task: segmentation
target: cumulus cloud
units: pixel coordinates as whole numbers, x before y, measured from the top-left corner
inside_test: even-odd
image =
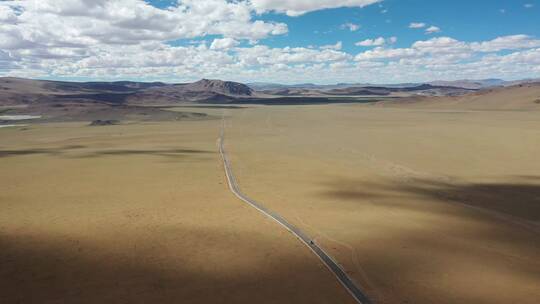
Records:
[[[0,50],[0,72],[4,70],[9,70],[15,67],[15,58],[11,58],[13,57],[7,52]]]
[[[237,49],[237,54],[239,62],[247,66],[270,66],[276,64],[303,64],[326,63],[350,60],[352,56],[344,52],[333,49],[323,49],[319,50],[300,47],[294,48],[289,47],[281,48],[272,48],[262,45],[258,45],[251,48],[241,48]]]
[[[431,34],[440,32],[442,30],[439,27],[435,26],[431,26],[429,27],[424,31],[428,34]]]
[[[204,1],[186,0],[166,9],[156,8],[141,0],[121,0],[113,1],[97,0],[93,1],[81,0],[24,0],[0,2],[0,18],[10,21],[3,25],[3,45],[9,44],[11,48],[29,45],[45,47],[58,46],[86,46],[100,44],[136,44],[142,41],[159,41],[198,37],[208,35],[221,35],[232,38],[258,40],[273,35],[281,35],[288,31],[287,24],[253,20],[251,6],[245,2],[230,2],[223,0],[210,0]]]
[[[505,55],[494,52],[485,53],[473,50],[470,43],[464,42],[447,37],[442,37],[416,42],[407,48],[396,48],[378,47],[361,53],[354,57],[344,51],[332,49],[292,48],[274,48],[263,45],[237,47],[227,50],[212,49],[204,44],[187,46],[173,46],[157,43],[116,47],[76,60],[49,60],[41,61],[38,67],[29,62],[19,62],[23,68],[14,70],[10,75],[28,76],[49,75],[106,79],[124,79],[129,78],[155,80],[178,81],[194,80],[203,77],[220,78],[241,81],[252,81],[256,79],[281,82],[303,82],[307,81],[328,82],[349,82],[353,81],[372,82],[396,82],[437,78],[453,79],[460,78],[504,77],[524,77],[538,75],[540,60],[540,48],[517,50]],[[0,58],[0,69],[4,66]]]
[[[225,38],[221,39],[214,39],[210,47],[210,49],[215,50],[226,50],[237,46],[239,43],[238,41],[232,38]]]
[[[414,29],[421,29],[425,28],[425,33],[427,34],[431,34],[440,32],[441,30],[439,27],[432,25],[428,27],[429,26],[425,23],[419,22],[413,22],[409,24],[409,28]]]
[[[417,29],[419,28],[423,28],[427,25],[425,23],[417,22],[413,22],[409,24],[409,28]]]
[[[199,0],[182,0],[165,9],[156,8],[141,0],[22,0],[18,1],[0,1],[0,75],[28,77],[82,77],[98,79],[122,79],[184,81],[205,77],[247,81],[258,79],[269,81],[388,82],[427,78],[519,77],[538,77],[540,62],[540,41],[534,37],[523,35],[505,36],[486,41],[466,42],[449,37],[440,37],[418,41],[405,48],[394,48],[396,37],[377,37],[358,42],[362,46],[373,47],[355,55],[344,51],[342,41],[318,47],[271,47],[265,44],[265,38],[288,33],[287,24],[262,19],[255,13],[272,11],[291,14],[332,7],[367,5],[369,1],[295,1],[259,1],[257,9],[253,1]],[[343,29],[354,30],[359,28],[344,25]],[[430,25],[424,24],[420,27],[424,30]]]
[[[352,32],[359,30],[361,26],[358,24],[350,23],[346,23],[341,25],[341,29],[347,29],[351,31]]]
[[[380,38],[371,39],[367,39],[356,43],[355,45],[360,46],[380,46],[384,44],[385,44],[385,39],[382,37],[378,37]]]
[[[340,50],[341,50],[343,46],[343,45],[342,41],[338,41],[336,44],[328,45],[324,45],[319,48],[323,49]]]
[[[465,59],[473,58],[474,55],[480,55],[483,53],[495,53],[502,50],[512,50],[531,49],[540,47],[540,40],[524,35],[513,35],[500,37],[487,41],[470,43],[461,41],[448,37],[440,37],[415,42],[408,48],[390,48],[378,47],[372,50],[366,51],[359,54],[354,59],[358,61],[381,60],[398,60],[402,62],[412,62],[407,60],[415,59],[417,63],[420,62],[458,63]]]
[[[397,37],[391,37],[386,39],[382,37],[377,37],[379,38],[372,39],[368,39],[355,43],[355,45],[360,46],[370,47],[373,46],[381,46],[385,44],[393,44],[397,41]]]
[[[260,13],[271,11],[285,13],[290,16],[297,16],[317,10],[344,7],[363,7],[383,1],[381,0],[299,0],[295,1],[285,0],[251,0],[251,2],[256,11]]]
[[[471,46],[475,51],[488,52],[495,52],[503,50],[511,50],[532,48],[536,47],[540,47],[540,40],[527,35],[513,35],[507,36],[499,37],[490,41],[472,43]]]
[[[355,58],[355,60],[360,61],[366,61],[378,59],[399,59],[411,57],[417,57],[421,54],[417,50],[410,48],[386,49],[382,47],[377,47],[377,48],[358,54]]]

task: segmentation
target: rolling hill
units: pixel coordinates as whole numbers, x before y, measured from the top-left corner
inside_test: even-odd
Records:
[[[506,87],[500,87],[483,90],[461,96],[425,97],[412,97],[388,101],[379,102],[376,106],[393,107],[428,108],[441,109],[478,110],[540,110],[540,82],[536,83],[530,83],[522,84]]]

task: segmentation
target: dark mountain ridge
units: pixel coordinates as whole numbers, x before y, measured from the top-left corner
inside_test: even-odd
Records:
[[[204,79],[193,83],[179,84],[169,84],[158,82],[147,83],[143,82],[120,81],[114,82],[73,82],[27,79],[6,77],[0,79],[0,104],[18,104],[66,102],[98,102],[114,104],[135,103],[158,103],[207,102],[211,101],[220,102],[227,102],[239,98],[254,96],[254,91],[244,84],[227,81]]]

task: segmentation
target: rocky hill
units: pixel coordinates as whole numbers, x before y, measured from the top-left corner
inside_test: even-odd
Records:
[[[255,95],[252,89],[244,84],[227,81],[204,79],[193,83],[181,84],[167,84],[159,82],[148,83],[123,81],[117,82],[68,82],[11,78],[0,78],[0,103],[4,105],[30,104],[37,103],[57,103],[74,102],[78,103],[93,102],[113,104],[173,103],[194,102],[229,102],[239,98],[247,98]]]
[[[151,103],[157,104],[162,103],[191,102],[222,103],[231,102],[238,99],[253,97],[255,95],[253,90],[249,87],[241,83],[226,81],[205,79],[192,83],[171,85],[164,87],[160,87],[152,88],[138,92],[127,99],[128,103],[134,104]]]
[[[253,90],[245,84],[235,82],[227,81],[215,80],[203,79],[193,83],[188,84],[183,87],[186,91],[197,92],[212,92],[225,95],[236,96],[253,96]]]

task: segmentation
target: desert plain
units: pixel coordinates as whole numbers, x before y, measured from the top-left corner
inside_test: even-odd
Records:
[[[227,126],[229,149],[238,180],[244,191],[278,212],[305,231],[332,254],[376,303],[535,303],[540,297],[538,286],[540,282],[540,242],[538,224],[540,213],[540,158],[537,152],[540,142],[538,112],[508,111],[485,111],[384,108],[360,105],[333,105],[327,106],[280,108],[256,108],[234,113]]]
[[[187,111],[208,114],[195,119],[172,121],[125,121],[118,125],[90,127],[88,122],[49,122],[0,129],[0,303],[355,303],[329,270],[304,246],[287,231],[234,196],[229,190],[216,143],[224,121],[225,145],[241,190],[306,232],[339,263],[375,303],[538,303],[540,296],[540,122],[537,109],[489,109],[454,106],[391,105],[381,104],[348,104],[170,108],[166,111]]]

